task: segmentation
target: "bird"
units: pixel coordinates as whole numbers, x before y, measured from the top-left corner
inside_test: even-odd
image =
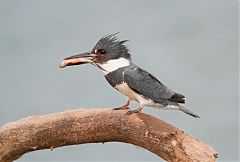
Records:
[[[123,110],[128,109],[127,114],[129,114],[141,112],[144,106],[147,106],[155,108],[169,110],[167,109],[179,110],[191,116],[196,118],[200,118],[200,116],[187,109],[180,104],[185,104],[185,96],[179,93],[174,92],[157,79],[157,78],[145,70],[134,64],[132,61],[131,55],[127,46],[126,45],[127,40],[119,40],[117,36],[118,33],[113,34],[109,34],[100,38],[93,48],[93,49],[87,52],[71,56],[63,59],[59,66],[61,68],[68,66],[87,64],[91,64],[99,68],[103,72],[104,76],[110,85],[127,97],[125,105],[113,109],[116,110]],[[133,101],[139,102],[139,106],[134,110],[130,110],[128,106]]]

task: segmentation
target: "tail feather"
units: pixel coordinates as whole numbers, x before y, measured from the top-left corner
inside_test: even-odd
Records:
[[[191,116],[196,118],[200,118],[200,116],[185,108],[179,105],[179,110]]]
[[[174,93],[174,95],[168,100],[173,101],[174,101],[178,103],[185,103],[185,96],[178,93]]]

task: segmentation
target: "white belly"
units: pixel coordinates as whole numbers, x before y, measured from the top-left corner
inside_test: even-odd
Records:
[[[134,100],[140,103],[140,105],[145,106],[143,105],[154,107],[162,107],[162,105],[154,102],[152,101],[154,100],[148,99],[139,94],[135,92],[124,82],[120,84],[115,87],[118,90],[122,93],[130,99],[128,100]]]
[[[115,87],[115,88],[125,95],[131,100],[137,100],[138,97],[139,99],[139,94],[138,94],[131,89],[127,84],[123,82],[123,83],[120,84]]]

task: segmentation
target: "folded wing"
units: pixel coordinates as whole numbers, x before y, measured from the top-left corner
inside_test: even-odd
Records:
[[[165,86],[151,74],[134,65],[124,71],[124,82],[126,82],[131,89],[147,98],[152,99],[153,101],[168,105],[170,102],[177,103],[185,103],[185,100],[183,95],[174,92]]]

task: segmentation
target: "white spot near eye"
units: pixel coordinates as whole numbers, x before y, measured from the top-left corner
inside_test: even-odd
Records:
[[[97,53],[97,49],[95,49],[94,53],[95,51],[95,55]]]

